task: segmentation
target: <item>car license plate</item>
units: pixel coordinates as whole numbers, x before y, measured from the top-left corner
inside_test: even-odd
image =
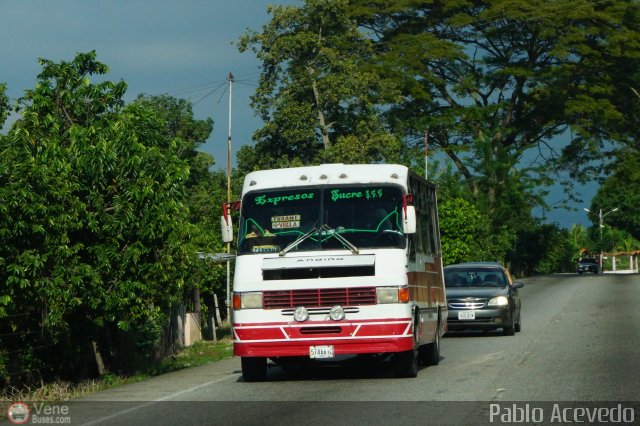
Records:
[[[324,345],[322,346],[310,346],[310,358],[334,358],[334,345]]]
[[[475,312],[473,311],[461,311],[459,312],[458,313],[458,319],[461,320],[475,320]]]

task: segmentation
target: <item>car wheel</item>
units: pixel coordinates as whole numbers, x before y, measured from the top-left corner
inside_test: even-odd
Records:
[[[518,317],[518,319],[516,323],[514,328],[515,332],[521,332],[521,312],[519,312]]]
[[[243,377],[244,381],[249,382],[263,381],[266,377],[267,363],[267,358],[263,357],[241,357],[241,364]]]
[[[503,334],[506,336],[513,336],[515,333],[515,314],[512,310],[510,317],[509,324],[504,326],[503,329]]]

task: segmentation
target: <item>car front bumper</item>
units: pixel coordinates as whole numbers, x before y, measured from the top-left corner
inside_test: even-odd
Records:
[[[511,311],[508,307],[501,308],[479,309],[472,310],[475,315],[475,319],[471,320],[467,319],[459,319],[459,313],[472,311],[467,309],[455,309],[449,308],[447,321],[448,329],[454,331],[473,329],[491,330],[504,327],[504,324],[512,324]]]

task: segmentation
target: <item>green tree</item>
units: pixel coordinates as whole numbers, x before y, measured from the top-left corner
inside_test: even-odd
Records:
[[[589,162],[595,158],[602,159],[603,143],[613,141],[632,144],[637,131],[638,104],[630,89],[638,81],[640,33],[637,3],[631,1],[581,2],[524,2],[520,0],[468,2],[416,2],[355,1],[351,3],[350,12],[362,27],[370,32],[376,55],[372,57],[382,78],[402,93],[402,102],[396,102],[396,96],[385,105],[388,127],[410,145],[428,128],[431,144],[450,157],[464,178],[475,204],[492,219],[494,231],[503,226],[522,237],[538,227],[529,216],[532,206],[543,205],[544,186],[550,183],[557,165],[569,168],[572,178],[585,178],[605,164]],[[560,137],[571,130],[570,146],[564,148]]]
[[[210,171],[215,163],[212,156],[198,150],[214,129],[212,119],[198,120],[194,118],[191,102],[181,99],[177,99],[167,95],[156,96],[140,95],[133,104],[152,108],[156,118],[164,123],[162,139],[175,144],[177,154],[189,164],[189,178],[185,185],[186,195],[185,205],[188,206],[188,221],[184,228],[185,233],[184,238],[186,250],[194,261],[190,263],[189,279],[184,300],[191,305],[198,298],[197,294],[203,294],[210,307],[213,293],[224,296],[225,283],[223,266],[205,260],[207,256],[200,256],[209,253],[219,253],[224,251],[219,226],[220,206],[226,199],[226,178],[219,172]],[[192,297],[194,291],[197,291],[196,296]]]
[[[240,169],[245,172],[255,169],[291,166],[329,161],[367,162],[397,159],[401,148],[399,139],[387,133],[380,121],[375,95],[384,89],[375,73],[360,66],[371,53],[371,42],[361,34],[347,12],[349,4],[348,0],[308,0],[301,6],[273,6],[269,8],[272,18],[260,33],[250,31],[239,40],[240,51],[254,50],[263,66],[258,89],[252,99],[252,105],[265,123],[254,135],[255,147],[242,147],[238,155]]]
[[[451,164],[447,163],[433,178],[438,189],[439,206],[438,206],[443,249],[443,256],[445,264],[449,264],[470,261],[503,261],[507,252],[514,243],[514,233],[505,226],[494,226],[492,219],[473,203],[467,187],[461,180],[459,173],[452,169]],[[436,161],[432,165],[434,170],[438,170],[440,163]],[[419,172],[414,166],[413,171]]]
[[[640,53],[639,6],[631,0],[560,2],[525,2],[521,0],[467,2],[355,0],[350,3],[349,13],[370,36],[374,51],[369,66],[379,72],[380,78],[402,94],[400,103],[395,92],[387,99],[382,95],[378,101],[383,107],[386,125],[411,148],[419,148],[422,133],[428,128],[430,145],[449,157],[464,178],[474,203],[492,219],[494,230],[505,225],[515,233],[536,227],[530,216],[532,206],[543,205],[544,187],[557,180],[558,167],[570,169],[570,179],[586,179],[601,170],[605,160],[614,152],[603,153],[605,143],[613,141],[632,144],[637,131],[638,101],[632,98],[631,83],[638,82]],[[571,190],[572,180],[564,180],[564,184]],[[568,146],[564,140],[565,135],[571,136]]]
[[[528,230],[520,231],[513,249],[507,254],[507,260],[513,273],[518,276],[529,276],[537,274],[546,274],[555,272],[574,271],[574,249],[570,242],[569,231],[560,228],[554,224],[538,224]]]
[[[189,184],[194,186],[208,175],[210,166],[213,165],[213,159],[205,159],[202,152],[196,151],[198,147],[204,143],[213,130],[213,120],[209,118],[204,120],[195,120],[191,103],[183,99],[178,99],[168,95],[151,96],[147,95],[139,95],[134,104],[146,106],[154,110],[156,118],[165,124],[161,130],[164,140],[175,145],[175,151],[182,158],[188,160],[190,169]]]
[[[10,355],[8,369],[15,375],[27,372],[84,376],[91,373],[98,360],[113,368],[130,368],[131,350],[119,344],[126,340],[133,342],[133,353],[137,349],[147,356],[159,337],[158,327],[172,302],[179,300],[191,259],[183,243],[188,210],[184,204],[189,173],[188,162],[179,156],[179,143],[166,137],[167,123],[150,107],[142,103],[124,106],[125,83],[100,79],[109,68],[96,60],[95,52],[77,54],[72,62],[41,60],[42,69],[34,89],[26,91],[20,102],[21,118],[14,123],[0,146],[0,304],[2,345]],[[130,339],[137,334],[145,339]]]
[[[569,242],[573,255],[574,260],[578,259],[582,253],[588,252],[595,252],[592,246],[592,242],[589,238],[588,233],[586,229],[583,225],[578,225],[574,224],[569,231]]]
[[[626,252],[638,250],[640,249],[640,244],[637,239],[636,239],[627,232],[617,228],[611,227],[607,225],[604,229],[602,239],[598,242],[598,246],[601,251],[607,253]]]
[[[438,213],[440,221],[440,228],[442,245],[443,261],[444,265],[470,261],[492,260],[489,248],[483,244],[488,241],[489,227],[489,220],[481,214],[479,210],[463,198],[448,198],[440,201],[438,207]]]
[[[537,159],[544,165],[562,150],[557,138],[571,128],[573,132],[568,158],[576,161],[578,156],[599,152],[600,143],[623,136],[618,131],[628,115],[620,98],[611,95],[624,89],[627,104],[632,96],[628,83],[629,78],[618,64],[638,65],[640,34],[638,27],[640,8],[631,0],[552,2],[525,2],[521,0],[465,2],[422,1],[386,2],[382,0],[355,0],[349,11],[372,35],[383,78],[390,80],[401,90],[403,102],[389,102],[389,122],[407,138],[422,134],[428,127],[434,143],[449,155],[464,176],[473,194],[482,191],[473,175],[485,173],[476,169],[465,159],[483,149],[482,139],[488,136],[495,162],[502,162],[504,154],[515,161],[506,161],[512,168],[532,148],[547,156]]]
[[[601,208],[606,215],[605,225],[626,231],[636,239],[640,239],[640,211],[638,207],[640,203],[640,192],[637,188],[640,184],[640,151],[630,148],[621,151],[620,159],[614,164],[612,174],[605,180],[592,200],[589,215],[594,224],[599,225],[599,213]],[[615,208],[619,210],[606,214]]]
[[[244,51],[253,48],[264,65],[260,85],[253,103],[266,125],[256,133],[257,146],[241,150],[239,157],[241,172],[267,167],[279,167],[325,161],[398,161],[414,167],[421,158],[422,135],[428,128],[430,144],[449,157],[463,177],[474,204],[492,220],[492,230],[526,231],[536,226],[531,217],[532,206],[543,205],[544,187],[556,180],[557,166],[569,168],[573,177],[588,177],[592,158],[600,158],[605,141],[631,142],[634,105],[629,84],[638,81],[639,52],[638,6],[631,0],[526,3],[521,0],[468,2],[417,1],[389,2],[379,0],[329,1],[308,0],[300,7],[271,8],[273,18],[261,33],[250,32],[241,39],[240,48]],[[569,146],[563,147],[560,136],[571,134]]]
[[[7,118],[10,111],[10,107],[9,100],[6,94],[6,84],[0,83],[0,129],[2,128]]]

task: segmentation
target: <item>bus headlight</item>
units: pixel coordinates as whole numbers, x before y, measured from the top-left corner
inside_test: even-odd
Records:
[[[303,322],[309,319],[309,315],[308,311],[305,307],[299,306],[295,308],[294,313],[294,320],[298,322]]]
[[[233,307],[235,310],[244,309],[261,309],[263,306],[263,299],[262,292],[247,292],[243,293],[234,293],[233,298]]]
[[[407,303],[409,300],[409,291],[408,287],[377,287],[376,290],[376,300],[377,304],[400,303]]]
[[[330,319],[335,321],[339,321],[344,319],[345,317],[345,312],[342,306],[336,305],[331,308],[329,315]]]
[[[488,303],[488,306],[506,306],[510,303],[509,302],[508,298],[505,296],[498,296],[490,299]]]

